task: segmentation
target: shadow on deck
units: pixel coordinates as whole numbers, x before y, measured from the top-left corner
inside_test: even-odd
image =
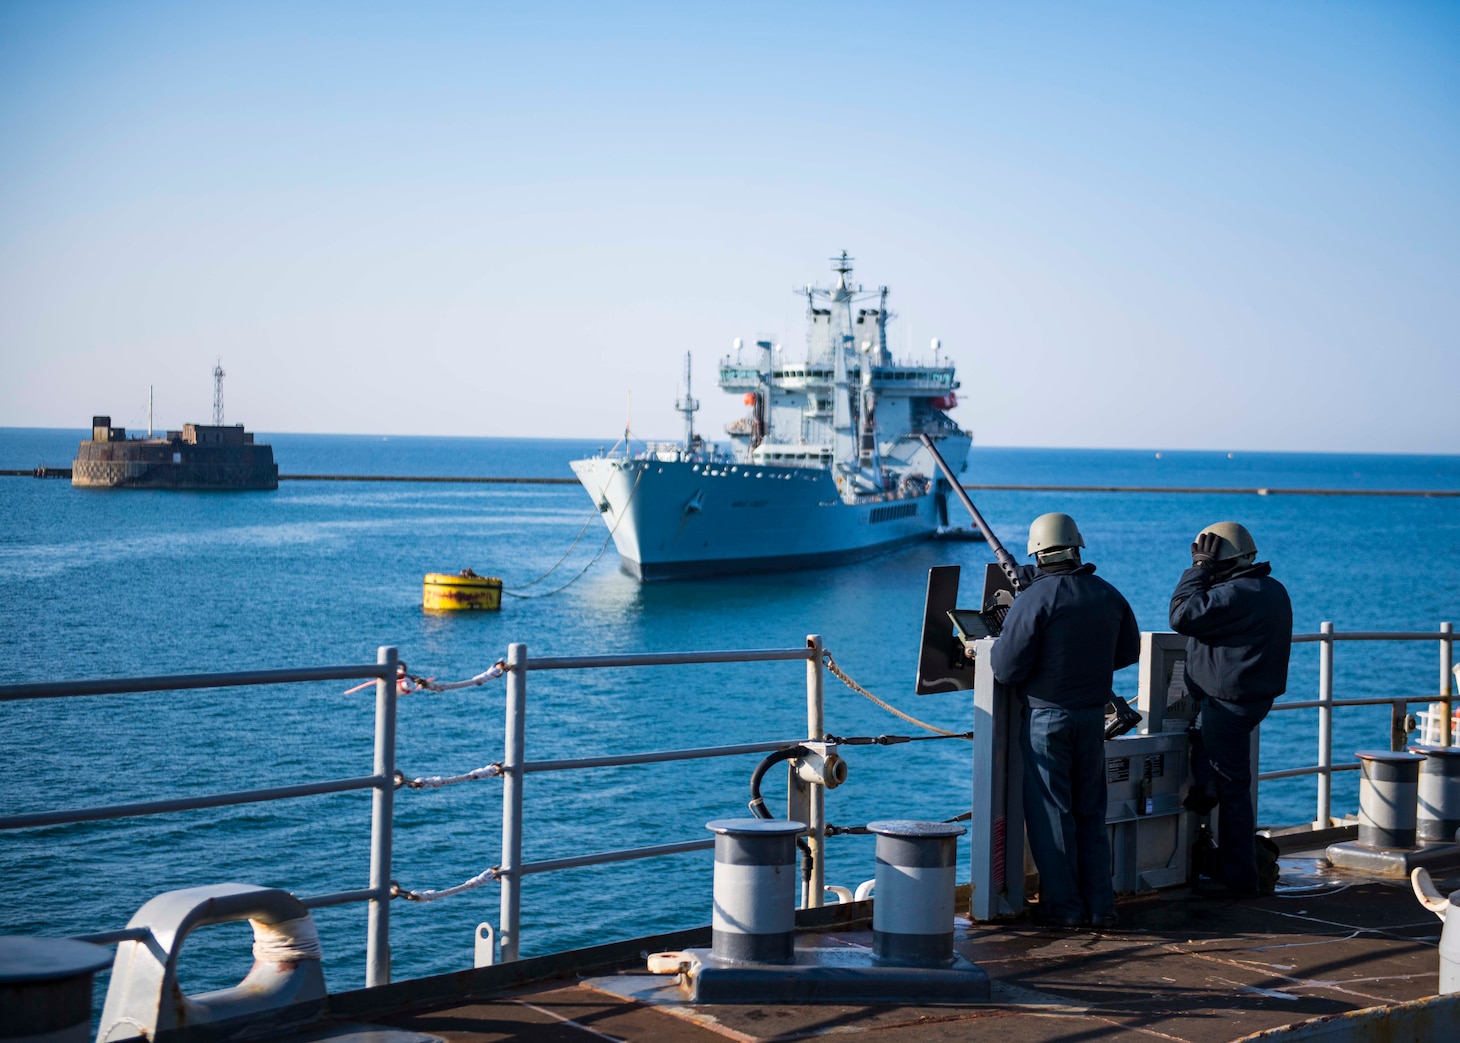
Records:
[[[1051,933],[1022,924],[983,926],[959,921],[956,949],[985,968],[993,983],[993,1002],[987,1005],[888,1006],[688,1005],[672,1001],[676,990],[668,983],[654,1003],[617,996],[609,967],[594,979],[568,974],[487,994],[470,984],[474,972],[463,972],[456,998],[415,996],[410,981],[389,987],[397,1003],[395,1014],[359,1009],[351,1013],[457,1043],[612,1040],[760,1041],[801,1039],[831,1034],[883,1041],[927,1041],[997,1035],[1002,1041],[1073,1041],[1126,1035],[1181,1041],[1225,1041],[1292,1022],[1428,997],[1437,991],[1439,921],[1416,902],[1406,882],[1365,879],[1328,869],[1314,858],[1284,859],[1283,883],[1276,895],[1246,902],[1204,900],[1178,889],[1122,903],[1122,928],[1108,933]],[[870,928],[864,923],[801,934],[801,944],[871,946]],[[643,974],[642,960],[626,958],[617,973]],[[1453,874],[1439,882],[1443,891],[1460,885]]]

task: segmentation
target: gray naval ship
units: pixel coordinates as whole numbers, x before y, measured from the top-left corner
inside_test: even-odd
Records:
[[[571,462],[574,471],[601,511],[626,569],[642,581],[832,565],[866,558],[899,545],[927,539],[947,524],[947,485],[918,436],[928,434],[955,471],[962,471],[971,438],[947,413],[957,402],[955,366],[940,355],[941,343],[933,340],[933,362],[895,361],[888,347],[887,287],[866,292],[851,280],[852,260],[844,253],[833,260],[834,288],[803,287],[809,325],[805,361],[790,362],[770,340],[758,340],[748,353],[738,338],[733,353],[720,361],[718,384],[725,392],[742,395],[748,413],[727,426],[729,450],[708,442],[695,432],[689,361],[686,357],[684,397],[676,404],[686,423],[683,443],[648,443],[636,452],[626,438],[602,455]]]

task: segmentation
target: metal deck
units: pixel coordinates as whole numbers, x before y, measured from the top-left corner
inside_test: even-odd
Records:
[[[1123,1037],[1188,1041],[1224,1041],[1302,1020],[1426,997],[1437,991],[1439,920],[1419,906],[1406,882],[1368,879],[1327,868],[1314,856],[1283,860],[1283,882],[1275,896],[1243,902],[1205,900],[1179,888],[1121,904],[1122,928],[1110,933],[1050,933],[1024,924],[977,926],[959,920],[956,951],[983,966],[993,981],[993,1002],[987,1005],[887,1006],[697,1006],[665,1001],[677,990],[667,983],[658,997],[625,998],[612,977],[568,975],[489,993],[479,990],[499,967],[454,975],[455,999],[439,978],[388,986],[395,1001],[419,1007],[407,1013],[355,1010],[374,1021],[463,1043],[612,1040],[757,1041],[804,1039],[825,1035],[864,1037],[875,1042],[963,1039],[996,1033],[1003,1042]],[[869,925],[802,934],[802,945],[871,945]],[[1449,873],[1436,881],[1443,891],[1460,887],[1460,875]],[[642,975],[643,962],[629,960],[620,974]],[[414,999],[412,985],[426,986]]]

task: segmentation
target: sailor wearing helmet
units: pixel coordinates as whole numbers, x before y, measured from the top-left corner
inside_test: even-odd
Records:
[[[1111,854],[1106,825],[1105,706],[1112,697],[1112,673],[1138,661],[1140,638],[1136,619],[1126,599],[1079,557],[1084,541],[1073,519],[1061,512],[1042,515],[1031,524],[1028,551],[1038,563],[1010,609],[990,656],[994,675],[1002,683],[1016,687],[1022,705],[1020,739],[1024,760],[1024,805],[1030,847],[1041,878],[1036,923],[1058,928],[1111,927],[1117,922],[1111,878]]]
[[[1188,637],[1185,676],[1188,687],[1200,703],[1199,732],[1215,783],[1219,834],[1219,878],[1201,889],[1206,894],[1225,897],[1249,897],[1258,894],[1259,882],[1254,842],[1255,814],[1251,797],[1250,737],[1286,687],[1292,632],[1292,605],[1285,587],[1271,576],[1270,563],[1256,563],[1257,547],[1248,529],[1231,521],[1209,525],[1198,534],[1191,548],[1192,566],[1182,574],[1170,601],[1169,620],[1173,630]],[[1202,765],[1192,765],[1199,776]]]

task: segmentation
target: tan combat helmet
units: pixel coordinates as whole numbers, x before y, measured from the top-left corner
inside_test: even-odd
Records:
[[[1043,556],[1048,552],[1068,548],[1084,547],[1085,543],[1074,520],[1067,514],[1055,512],[1039,516],[1032,523],[1030,528],[1027,549],[1027,555],[1041,554],[1041,560],[1051,560]]]
[[[1198,538],[1208,533],[1216,535],[1221,540],[1216,559],[1225,565],[1240,568],[1251,565],[1256,559],[1258,549],[1249,531],[1241,524],[1229,520],[1208,525],[1198,534]]]

